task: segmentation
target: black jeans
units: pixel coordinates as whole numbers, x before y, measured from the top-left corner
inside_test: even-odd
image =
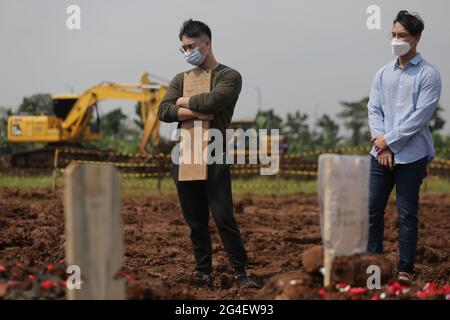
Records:
[[[369,192],[369,231],[368,252],[383,253],[384,223],[384,215],[386,206],[394,185],[396,186],[396,197],[399,227],[399,252],[398,271],[403,272],[412,272],[414,268],[418,235],[418,217],[419,191],[423,180],[427,174],[427,157],[423,158],[415,162],[407,164],[396,164],[393,171],[379,164],[375,157],[371,156],[371,163]]]
[[[192,243],[196,265],[194,270],[205,273],[210,273],[212,270],[212,252],[209,225],[209,209],[210,209],[219,233],[223,245],[228,255],[230,262],[236,273],[244,272],[248,261],[247,254],[236,222],[233,213],[233,206],[231,184],[231,174],[229,165],[210,165],[208,169],[208,180],[202,181],[178,181],[178,166],[173,165],[172,170],[172,175],[177,188],[178,196],[182,212],[186,221],[190,228],[190,236]]]

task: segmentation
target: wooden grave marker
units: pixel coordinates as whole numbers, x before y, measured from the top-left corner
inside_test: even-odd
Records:
[[[78,164],[72,163],[66,168],[65,177],[65,192],[64,196],[66,248],[66,265],[77,265],[81,271],[81,289],[67,289],[67,298],[72,300],[113,299],[125,299],[125,286],[122,279],[113,279],[122,266],[123,252],[122,218],[120,211],[121,196],[120,191],[120,179],[116,168],[111,165]]]
[[[202,135],[194,135],[195,130],[194,121],[199,122],[200,120],[191,119],[181,123],[181,128],[187,130],[189,133],[190,139],[181,139],[180,144],[180,158],[178,177],[179,181],[207,180],[207,172],[208,174],[206,159],[203,158],[203,154],[208,145],[208,141],[203,141],[202,137],[209,128],[209,121],[201,121],[202,128],[197,128]],[[200,68],[196,68],[189,71],[184,74],[183,93],[184,98],[203,93],[209,93],[211,88],[211,76],[212,72],[203,70]],[[187,150],[190,149],[190,152],[183,152],[183,150]]]

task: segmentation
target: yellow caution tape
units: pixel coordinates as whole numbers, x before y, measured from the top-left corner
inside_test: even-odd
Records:
[[[64,162],[68,163],[73,162],[83,164],[94,164],[98,165],[101,164],[105,164],[112,165],[116,167],[133,167],[131,168],[140,167],[150,167],[154,168],[157,167],[157,168],[162,166],[159,164],[138,163],[128,163],[112,162],[98,161],[78,160],[64,159]]]

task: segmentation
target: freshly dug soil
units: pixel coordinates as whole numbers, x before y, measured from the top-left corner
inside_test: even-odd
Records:
[[[198,288],[193,285],[192,274],[194,263],[188,228],[184,221],[175,195],[150,196],[140,195],[126,195],[122,202],[125,254],[123,267],[118,275],[127,279],[127,297],[131,299],[151,298],[156,299],[188,298],[203,299],[250,299],[260,297],[269,287],[273,291],[277,282],[272,276],[290,272],[306,274],[302,262],[302,254],[305,250],[321,243],[316,195],[295,194],[291,195],[266,195],[262,196],[248,195],[235,197],[235,213],[248,253],[250,262],[248,270],[251,276],[262,285],[267,285],[265,289],[237,289],[234,284],[233,274],[222,246],[216,229],[211,218],[211,229],[213,244],[214,289]],[[64,298],[64,286],[61,279],[64,279],[64,228],[62,194],[53,196],[49,190],[39,189],[5,189],[0,189],[0,297],[9,298]],[[415,283],[422,285],[431,280],[442,286],[450,280],[450,196],[443,194],[423,194],[421,198],[420,215],[420,238],[418,247]],[[398,253],[398,229],[395,202],[391,200],[387,210],[385,224],[385,255],[394,270]],[[315,288],[313,293],[306,292],[297,297],[316,298],[317,294]],[[306,282],[300,285],[302,290],[312,290],[309,284],[309,275]],[[276,298],[287,298],[295,295],[288,292]]]

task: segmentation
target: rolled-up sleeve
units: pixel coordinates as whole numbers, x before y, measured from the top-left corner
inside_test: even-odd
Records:
[[[231,70],[224,72],[221,79],[219,79],[216,86],[209,93],[205,93],[192,96],[189,100],[189,109],[202,113],[212,113],[214,114],[218,112],[222,109],[232,104],[238,97],[241,91],[242,85],[242,79],[240,73],[234,70]]]
[[[161,102],[158,109],[158,117],[160,121],[167,122],[178,122],[178,111],[179,107],[176,103],[177,99],[183,96],[183,81],[184,75],[181,73],[176,75],[169,85],[165,96]]]
[[[394,153],[398,153],[405,145],[412,136],[428,125],[438,104],[441,91],[441,78],[439,72],[433,69],[429,69],[422,79],[417,100],[416,109],[405,121],[384,135],[385,140],[388,146]]]

